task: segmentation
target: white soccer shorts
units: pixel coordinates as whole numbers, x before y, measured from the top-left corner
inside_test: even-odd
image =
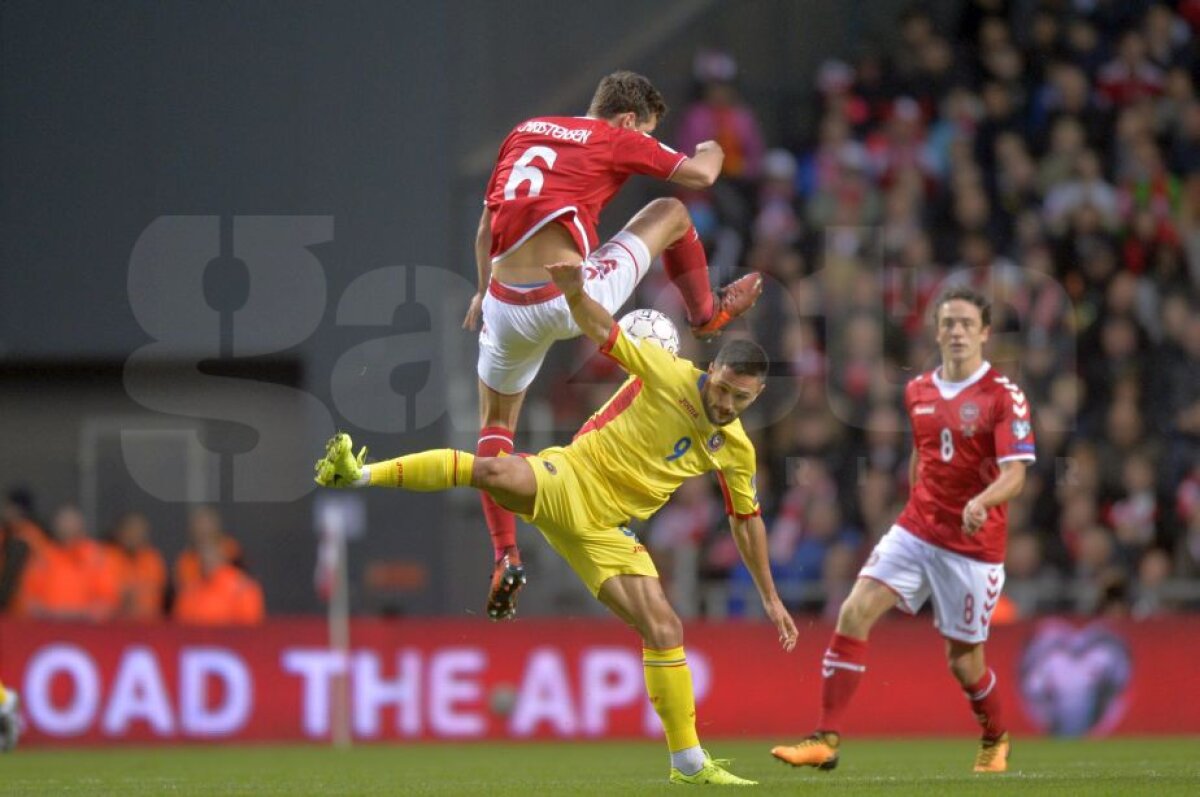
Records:
[[[1005,579],[1003,564],[978,561],[928,543],[895,524],[879,541],[858,576],[880,582],[899,596],[902,610],[914,615],[932,595],[935,625],[943,636],[967,643],[986,642],[992,613],[999,598]]]
[[[479,338],[478,376],[488,387],[502,394],[515,394],[524,391],[536,376],[552,343],[580,335],[565,299],[552,283],[528,291],[524,291],[492,281],[482,303],[483,323]],[[651,257],[645,243],[633,233],[622,231],[594,251],[584,262],[584,291],[614,315],[627,301],[650,267]]]

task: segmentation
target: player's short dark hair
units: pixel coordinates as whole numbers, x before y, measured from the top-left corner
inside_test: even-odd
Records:
[[[765,382],[769,367],[769,359],[765,351],[757,344],[752,341],[744,339],[737,339],[726,343],[719,351],[714,361],[714,365],[718,367],[728,367],[736,374],[744,376],[753,376]]]
[[[941,294],[933,305],[932,318],[936,326],[941,307],[949,301],[960,300],[968,302],[974,305],[980,310],[983,328],[989,328],[991,323],[990,303],[983,295],[969,288],[960,287],[947,290]]]
[[[634,112],[639,123],[644,123],[653,119],[660,123],[666,115],[668,109],[661,94],[646,77],[631,71],[621,70],[605,76],[598,85],[589,108],[589,116],[606,119],[618,114]]]

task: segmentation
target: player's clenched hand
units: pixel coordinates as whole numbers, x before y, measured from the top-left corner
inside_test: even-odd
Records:
[[[566,297],[570,298],[581,292],[583,288],[583,281],[582,262],[561,262],[545,266],[555,284]]]
[[[764,607],[768,616],[778,631],[780,641],[784,649],[789,652],[793,650],[797,640],[798,632],[792,617],[780,600],[777,598],[772,601],[764,603]]]
[[[700,155],[706,152],[711,151],[724,155],[723,149],[719,143],[714,140],[706,140],[696,145],[695,152],[696,155]]]
[[[470,331],[474,331],[478,329],[479,321],[481,317],[482,310],[483,292],[478,292],[472,298],[463,323],[463,328]]]
[[[987,517],[987,510],[978,499],[973,498],[965,504],[963,511],[963,528],[967,535],[971,536],[978,532],[986,521]]]

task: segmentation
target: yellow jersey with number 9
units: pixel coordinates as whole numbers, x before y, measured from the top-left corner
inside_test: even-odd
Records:
[[[620,525],[633,518],[646,519],[662,507],[684,480],[715,470],[723,491],[727,513],[743,519],[761,514],[755,483],[756,457],[754,448],[738,419],[722,427],[711,423],[704,412],[700,394],[708,375],[686,359],[679,358],[652,342],[630,338],[616,323],[600,351],[615,360],[631,376],[620,388],[582,427],[564,451],[584,486],[578,498],[596,521],[606,525]]]

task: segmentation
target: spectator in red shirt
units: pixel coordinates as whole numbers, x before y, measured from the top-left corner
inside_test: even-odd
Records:
[[[1142,99],[1155,97],[1163,92],[1165,77],[1162,70],[1146,57],[1146,41],[1138,31],[1128,31],[1121,37],[1117,57],[1102,67],[1097,78],[1098,90],[1107,100],[1118,107],[1128,105]]]

